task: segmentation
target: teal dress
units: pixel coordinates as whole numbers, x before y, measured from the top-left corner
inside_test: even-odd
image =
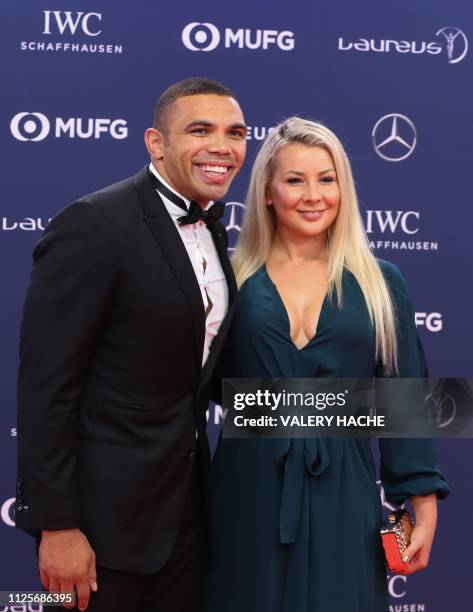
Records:
[[[304,439],[222,439],[213,462],[210,534],[212,555],[205,572],[202,612],[379,612],[388,610],[386,574],[379,532],[382,516],[370,441],[366,439],[310,438]],[[343,309],[338,309],[336,300],[324,299],[315,337],[300,351],[291,341],[288,315],[277,290],[263,265],[241,288],[237,310],[228,339],[224,376],[248,378],[372,377],[383,375],[375,360],[374,333],[360,288],[353,275],[345,270],[343,276]],[[448,486],[436,465],[430,440],[382,439],[380,443],[381,476],[387,499],[399,505],[408,497],[436,492],[439,497],[447,496]],[[393,264],[379,261],[394,300],[398,322],[400,377],[424,377],[425,361],[417,336],[411,304],[404,278]]]

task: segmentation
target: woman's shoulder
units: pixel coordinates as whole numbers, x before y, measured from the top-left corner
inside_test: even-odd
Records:
[[[391,292],[400,293],[407,296],[409,295],[408,285],[405,278],[397,265],[384,259],[376,258],[376,262]],[[345,267],[343,271],[343,278],[347,281],[358,285],[358,282],[353,272],[349,269]]]
[[[263,264],[245,280],[241,286],[239,291],[240,295],[250,292],[261,285],[261,284],[265,278],[266,274],[265,264]]]
[[[377,262],[387,283],[393,297],[398,303],[411,302],[411,293],[405,277],[397,265],[391,262],[377,258]]]
[[[390,280],[402,278],[402,273],[397,265],[389,261],[379,258],[375,258],[380,268],[387,280]]]

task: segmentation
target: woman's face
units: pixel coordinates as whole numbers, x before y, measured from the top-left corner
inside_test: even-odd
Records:
[[[267,195],[267,201],[274,209],[277,222],[278,231],[295,238],[312,238],[321,234],[326,234],[329,227],[335,220],[338,212],[340,200],[340,192],[334,165],[331,155],[324,148],[295,143],[286,145],[277,153],[274,162],[274,171]]]

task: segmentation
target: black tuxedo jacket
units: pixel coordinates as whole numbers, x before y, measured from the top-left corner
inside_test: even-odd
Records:
[[[210,456],[205,430],[205,416],[218,357],[230,321],[237,289],[226,251],[227,239],[224,227],[218,222],[210,227],[229,287],[229,312],[213,342],[205,368],[201,367],[205,330],[205,311],[193,267],[178,232],[154,188],[146,167],[133,177],[85,197],[64,209],[50,222],[34,253],[34,264],[23,315],[21,332],[18,395],[18,465],[16,525],[26,530],[82,528],[96,553],[98,565],[145,574],[157,571],[168,559],[177,533],[196,456],[207,473]]]

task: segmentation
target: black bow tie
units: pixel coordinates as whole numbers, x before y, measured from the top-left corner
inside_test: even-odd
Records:
[[[217,202],[208,209],[204,210],[195,202],[191,200],[189,209],[186,215],[178,218],[179,225],[193,224],[200,220],[201,220],[208,225],[213,223],[221,218],[224,214],[225,204],[222,202]]]
[[[149,174],[157,190],[170,201],[187,213],[187,214],[178,218],[179,225],[193,224],[200,220],[204,222],[208,225],[213,223],[222,217],[224,213],[225,204],[221,202],[217,202],[208,209],[204,211],[196,202],[191,201],[188,210],[183,199],[169,189],[150,171]]]

